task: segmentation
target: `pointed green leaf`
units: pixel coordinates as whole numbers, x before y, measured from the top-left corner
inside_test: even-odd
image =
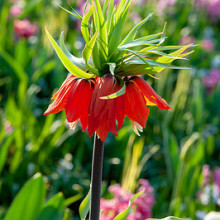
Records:
[[[55,2],[52,2],[55,4],[60,7],[60,8],[73,16],[78,19],[82,21],[82,17],[77,13],[78,12],[73,9],[71,9],[75,12],[73,13],[66,9],[61,6]],[[75,14],[74,15],[74,13],[75,13]]]
[[[74,64],[81,69],[86,70],[86,67],[85,62],[83,58],[79,58],[72,55],[68,50],[64,42],[63,36],[64,32],[61,32],[60,38],[59,43],[60,41],[60,46],[62,50],[72,63]]]
[[[147,45],[156,46],[155,42],[156,43],[158,43],[162,40],[160,39],[157,39],[153,40],[135,40],[123,45],[117,48],[122,49],[124,49],[133,47]],[[144,50],[141,51],[144,52]]]
[[[89,24],[89,20],[92,14],[94,9],[94,5],[92,5],[89,10],[87,14],[83,17],[81,25],[81,31],[84,39],[86,43],[88,43],[90,39],[89,28],[88,30]]]
[[[116,98],[124,94],[125,94],[126,90],[126,85],[124,81],[120,78],[117,79],[120,79],[120,83],[122,87],[121,89],[116,92],[111,94],[107,96],[100,97],[100,99],[111,99]]]
[[[120,45],[123,45],[128,43],[134,39],[136,35],[137,32],[142,25],[146,23],[153,14],[152,12],[151,14],[146,17],[145,19],[140,22],[132,29],[131,30],[126,36],[125,38]]]
[[[165,23],[162,34],[161,39],[159,43],[159,46],[161,44],[165,41],[166,37],[166,24],[168,23]]]
[[[116,48],[117,48],[121,41],[122,34],[125,22],[128,10],[130,2],[129,0],[129,3],[128,3],[123,11],[120,16],[118,20],[110,37],[109,46],[109,55],[113,55],[112,54]]]
[[[46,190],[45,183],[44,183],[42,175],[38,174],[37,174],[27,182],[22,188],[16,196],[11,205],[4,219],[5,220],[33,220],[34,218],[40,211],[43,206]]]
[[[100,62],[103,63],[106,61],[107,61],[108,51],[108,42],[107,29],[107,25],[105,20],[104,17],[100,4],[99,0],[95,0],[97,11],[98,16],[99,20],[99,46],[100,58]]]
[[[184,67],[176,66],[168,65],[164,63],[159,62],[152,60],[144,58],[143,58],[137,53],[131,50],[127,49],[123,49],[123,50],[130,52],[135,55],[135,56],[139,58],[138,60],[134,60],[130,61],[132,63],[141,64],[141,62],[143,62],[142,64],[148,64],[154,66],[155,66],[154,68],[157,72],[161,72],[159,71],[157,71],[156,67],[161,67],[165,68],[174,69],[190,69],[192,68]],[[170,59],[174,59],[172,58],[167,58]]]
[[[96,32],[88,43],[86,44],[82,54],[84,59],[87,64],[89,59],[90,59],[93,49],[94,46],[96,42],[98,31],[96,31]]]
[[[74,75],[81,78],[90,78],[94,76],[83,71],[71,62],[69,59],[61,49],[53,38],[50,34],[46,28],[45,29],[46,33],[49,40],[55,50],[57,54],[60,59],[60,60],[68,71]]]
[[[137,193],[130,199],[129,204],[127,209],[126,209],[115,217],[114,220],[126,220],[126,219],[131,212],[132,212],[132,208],[131,206],[134,200],[140,196],[140,195],[144,193],[144,191],[142,191]]]
[[[54,196],[46,203],[44,207],[38,215],[34,220],[62,220],[64,215],[65,209],[65,201],[62,193],[59,193]]]
[[[109,40],[112,33],[114,24],[114,20],[115,16],[114,16],[116,8],[115,10],[114,5],[114,0],[110,0],[109,5],[108,11],[107,26],[108,36],[108,40]]]
[[[87,195],[84,199],[80,205],[79,210],[79,212],[81,220],[85,220],[87,215],[88,215],[89,209],[90,209],[91,195],[91,190],[90,190]]]
[[[183,46],[178,50],[169,54],[169,55],[178,57],[182,57],[191,53],[192,52],[190,52],[186,54],[182,54],[183,52],[191,46],[192,46],[192,44],[188,44],[190,45]],[[168,64],[175,60],[176,59],[172,58],[163,56],[159,58],[155,61],[157,62],[165,64]],[[159,72],[163,70],[163,68],[161,67],[156,67],[156,71]]]
[[[146,220],[184,220],[184,219],[176,217],[170,216],[162,219],[158,219],[152,218]]]
[[[108,1],[109,2],[108,0],[105,0],[103,8],[103,14],[105,20],[107,17]]]
[[[115,15],[116,19],[116,23],[118,21],[121,15],[128,4],[130,4],[130,0],[121,0],[120,4],[119,5]]]

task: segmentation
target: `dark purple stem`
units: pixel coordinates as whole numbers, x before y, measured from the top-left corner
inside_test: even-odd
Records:
[[[102,177],[103,158],[104,150],[104,142],[102,142],[98,137],[96,133],[94,139],[93,153],[92,166],[91,185],[91,197],[90,214],[89,219],[92,220],[99,220],[100,210],[101,189]]]

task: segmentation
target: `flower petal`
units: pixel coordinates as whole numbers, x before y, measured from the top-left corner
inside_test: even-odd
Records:
[[[149,114],[149,109],[145,104],[144,96],[143,95],[135,85],[131,82],[127,82],[126,89],[126,91],[124,99],[124,107],[125,113],[129,119],[136,122],[142,127],[144,128],[146,124],[147,119]]]
[[[139,77],[135,76],[136,77],[131,77],[130,80],[135,83],[136,87],[140,90],[145,97],[146,99],[146,104],[148,105],[152,105],[153,102],[159,109],[161,109],[166,110],[171,109],[169,105],[160,97],[146,81]]]
[[[55,99],[53,103],[49,105],[48,109],[46,110],[44,114],[45,116],[49,114],[55,114],[63,110],[64,110],[64,106],[66,102],[68,96],[70,92],[72,87],[74,86],[75,82],[75,77],[73,78],[74,77],[69,78],[69,76],[64,82],[60,89],[57,92],[53,97],[53,99]]]

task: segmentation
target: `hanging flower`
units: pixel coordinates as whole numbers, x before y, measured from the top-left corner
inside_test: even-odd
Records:
[[[159,108],[165,110],[170,109],[169,105],[159,96],[156,93],[150,86],[150,85],[141,78],[136,76],[124,79],[126,84],[126,93],[113,99],[103,99],[101,98],[118,91],[121,87],[116,77],[112,76],[111,73],[97,79],[95,83],[95,79],[81,79],[72,75],[68,76],[56,94],[54,94],[52,98],[54,101],[43,115],[55,114],[65,109],[67,120],[70,123],[78,122],[79,118],[82,125],[83,132],[88,126],[88,130],[90,137],[95,131],[103,142],[110,130],[114,135],[118,135],[116,124],[116,119],[117,121],[119,131],[122,126],[125,116],[127,116],[132,122],[135,132],[137,129],[142,131],[145,126],[149,113],[148,105],[155,105]]]
[[[165,30],[161,33],[135,39],[136,33],[141,26],[149,20],[152,14],[147,17],[136,25],[126,36],[123,36],[123,30],[122,26],[125,22],[131,0],[123,1],[118,5],[118,9],[114,12],[114,1],[110,1],[109,5],[105,5],[102,10],[99,0],[93,0],[91,5],[83,16],[69,12],[81,21],[81,31],[86,44],[82,54],[82,58],[78,58],[72,55],[67,49],[64,42],[62,33],[60,39],[60,47],[46,29],[46,33],[51,43],[64,66],[71,73],[58,91],[53,97],[54,101],[43,115],[53,114],[63,110],[66,112],[67,121],[73,126],[80,120],[84,132],[87,127],[90,137],[95,131],[102,141],[104,141],[109,131],[117,135],[123,124],[126,115],[131,121],[134,129],[137,134],[145,127],[150,110],[147,106],[153,105],[163,110],[170,109],[169,105],[155,92],[147,82],[137,75],[147,75],[151,77],[166,68],[176,69],[185,68],[169,65],[173,60],[180,59],[192,52],[183,52],[192,45],[171,47],[161,46],[165,39]],[[168,54],[162,51],[167,49],[172,51]],[[140,51],[134,49],[138,47],[143,47]],[[110,22],[112,18],[115,22]]]

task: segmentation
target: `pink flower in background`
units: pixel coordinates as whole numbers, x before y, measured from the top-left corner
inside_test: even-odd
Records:
[[[208,1],[209,3],[207,9],[207,13],[211,18],[213,22],[216,22],[217,21],[219,16],[220,16],[220,0],[210,0]]]
[[[210,184],[210,169],[209,165],[204,165],[202,169],[203,180],[202,185],[204,186]]]
[[[220,0],[197,0],[195,4],[195,5],[199,10],[203,8],[206,12],[209,17],[210,17],[212,22],[216,22],[220,16]]]
[[[203,40],[202,42],[202,46],[204,49],[205,50],[209,52],[213,50],[214,46],[212,41],[208,39],[207,40]]]
[[[205,76],[203,79],[203,83],[207,88],[209,93],[211,93],[214,88],[220,81],[220,70],[216,69],[212,69],[210,70],[210,74],[209,76]]]
[[[13,18],[18,16],[22,13],[23,9],[21,6],[17,5],[14,5],[10,7],[10,14],[12,18],[13,16]]]
[[[220,167],[216,167],[215,169],[214,167],[213,176],[213,180],[214,184],[216,184],[218,188],[219,194],[220,192]]]
[[[23,20],[15,20],[14,23],[14,30],[16,35],[20,38],[28,38],[36,34],[37,30],[37,26],[36,24],[32,24],[29,20],[25,19]]]
[[[109,186],[109,191],[113,193],[114,197],[112,200],[101,199],[101,210],[103,210],[103,212],[101,215],[100,219],[103,220],[113,220],[115,216],[116,216],[123,211],[128,207],[129,201],[132,197],[134,195],[128,191],[123,189],[118,183],[117,185]],[[155,199],[153,193],[153,189],[147,180],[145,180],[141,179],[139,182],[141,186],[138,188],[137,192],[143,191],[144,189],[144,193],[135,200],[134,201],[132,205],[134,212],[129,215],[126,219],[129,220],[144,220],[144,219],[152,217],[152,207],[155,202]]]

